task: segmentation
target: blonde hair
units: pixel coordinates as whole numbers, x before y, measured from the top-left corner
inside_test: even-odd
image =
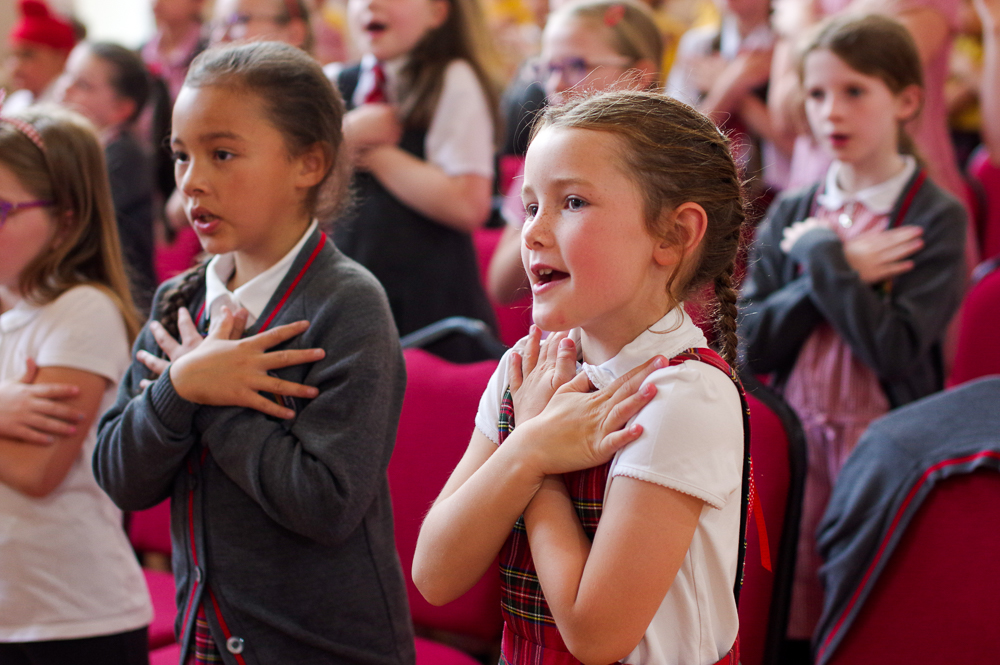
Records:
[[[685,202],[697,202],[707,213],[707,227],[702,242],[693,256],[694,265],[680,265],[666,286],[668,293],[677,303],[711,283],[716,301],[714,321],[722,357],[731,364],[735,362],[737,353],[737,294],[732,282],[745,220],[744,187],[730,151],[730,142],[707,117],[689,106],[661,94],[644,91],[608,91],[572,100],[565,105],[547,107],[535,127],[533,136],[546,127],[577,128],[611,133],[620,139],[621,168],[635,180],[643,199],[646,228],[650,235],[680,245],[686,240],[683,227],[674,223],[669,213]]]
[[[57,228],[57,245],[33,259],[20,276],[19,288],[24,297],[41,306],[50,302],[77,285],[92,285],[107,293],[121,311],[131,341],[138,333],[141,323],[132,301],[125,272],[103,151],[92,126],[83,116],[55,106],[35,106],[13,116],[33,126],[44,142],[44,152],[23,133],[8,123],[0,123],[0,161],[15,174],[20,184],[38,198],[53,202],[51,214]]]
[[[599,27],[603,26],[607,31],[610,38],[608,43],[616,52],[637,62],[641,60],[648,60],[658,72],[663,59],[664,48],[662,35],[656,24],[651,10],[645,5],[629,0],[584,0],[565,5],[550,15],[550,21],[573,17],[583,19]]]

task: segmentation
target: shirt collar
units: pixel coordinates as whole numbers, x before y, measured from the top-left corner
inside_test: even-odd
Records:
[[[838,161],[834,161],[828,170],[823,193],[817,197],[818,204],[831,211],[835,211],[852,202],[859,202],[874,214],[889,214],[916,170],[916,161],[911,155],[903,155],[904,167],[899,173],[880,183],[848,195],[839,187],[838,179],[842,164]]]
[[[658,354],[670,358],[691,347],[706,347],[708,343],[701,329],[697,327],[681,305],[673,309],[621,349],[614,357],[599,365],[593,365],[583,362],[581,366],[597,389],[603,388],[619,377]],[[580,349],[580,329],[575,329],[571,334]]]
[[[33,319],[37,316],[41,309],[40,307],[32,303],[27,298],[21,298],[7,310],[0,314],[0,334],[7,334],[25,326]]]
[[[249,312],[247,327],[251,326],[260,316],[308,239],[318,226],[317,221],[313,220],[295,246],[274,265],[233,291],[229,291],[226,285],[235,268],[235,260],[232,252],[215,256],[209,263],[206,273],[206,309],[210,319],[221,313],[222,306],[243,307]]]

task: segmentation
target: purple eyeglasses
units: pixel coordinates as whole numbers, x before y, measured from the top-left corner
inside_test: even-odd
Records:
[[[45,207],[54,205],[54,202],[50,201],[39,200],[19,203],[14,203],[0,199],[0,229],[5,225],[9,216],[18,211],[38,207]]]

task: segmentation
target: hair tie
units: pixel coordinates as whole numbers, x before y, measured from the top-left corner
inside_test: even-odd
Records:
[[[604,14],[603,21],[609,27],[614,27],[625,17],[626,7],[622,4],[614,4],[607,8]]]
[[[30,140],[45,154],[45,148],[44,143],[40,134],[30,123],[21,119],[8,117],[2,114],[2,109],[0,109],[0,121],[9,124],[26,136]],[[0,106],[1,108],[6,97],[6,89],[0,89]]]

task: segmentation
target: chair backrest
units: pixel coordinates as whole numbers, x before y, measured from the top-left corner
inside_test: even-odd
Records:
[[[149,509],[134,512],[129,514],[128,531],[129,539],[134,549],[140,553],[151,552],[167,555],[171,555],[170,512],[170,498]]]
[[[827,662],[831,665],[870,665],[894,662],[915,665],[951,663],[997,662],[996,634],[1000,621],[1000,576],[996,571],[1000,555],[1000,531],[993,526],[1000,522],[1000,472],[982,470],[942,480],[930,493],[913,518],[860,611]]]
[[[979,212],[979,220],[975,230],[980,247],[982,259],[987,259],[1000,255],[1000,168],[991,163],[986,149],[981,149],[976,151],[970,159],[968,170],[969,176],[974,179],[979,186],[984,198],[984,209]]]
[[[786,631],[794,568],[806,464],[805,438],[798,419],[784,400],[754,378],[745,373],[741,378],[746,389],[751,423],[751,452],[757,500],[762,508],[770,551],[772,573],[762,566],[759,533],[752,515],[747,526],[747,550],[739,608],[741,659],[743,665],[777,664],[778,652]]]
[[[419,349],[405,350],[408,380],[395,447],[388,471],[394,514],[396,544],[406,580],[411,613],[415,624],[421,627],[447,631],[489,642],[498,641],[502,627],[499,592],[499,574],[497,568],[491,571],[460,599],[441,607],[431,606],[413,585],[410,572],[418,533],[424,516],[467,448],[472,432],[480,398],[497,364],[495,360],[460,365],[448,362]]]
[[[1000,328],[1000,256],[980,265],[975,274],[976,280],[966,295],[960,313],[960,325],[955,357],[947,384],[952,386],[990,374],[1000,374],[1000,346],[997,342]]]
[[[491,302],[497,320],[500,340],[509,347],[526,335],[532,322],[531,313],[531,297],[529,292],[521,299],[509,305],[501,305],[495,302]],[[504,229],[494,229],[490,228],[477,230],[473,235],[474,245],[477,253],[482,283],[486,285],[489,264],[502,234]]]

